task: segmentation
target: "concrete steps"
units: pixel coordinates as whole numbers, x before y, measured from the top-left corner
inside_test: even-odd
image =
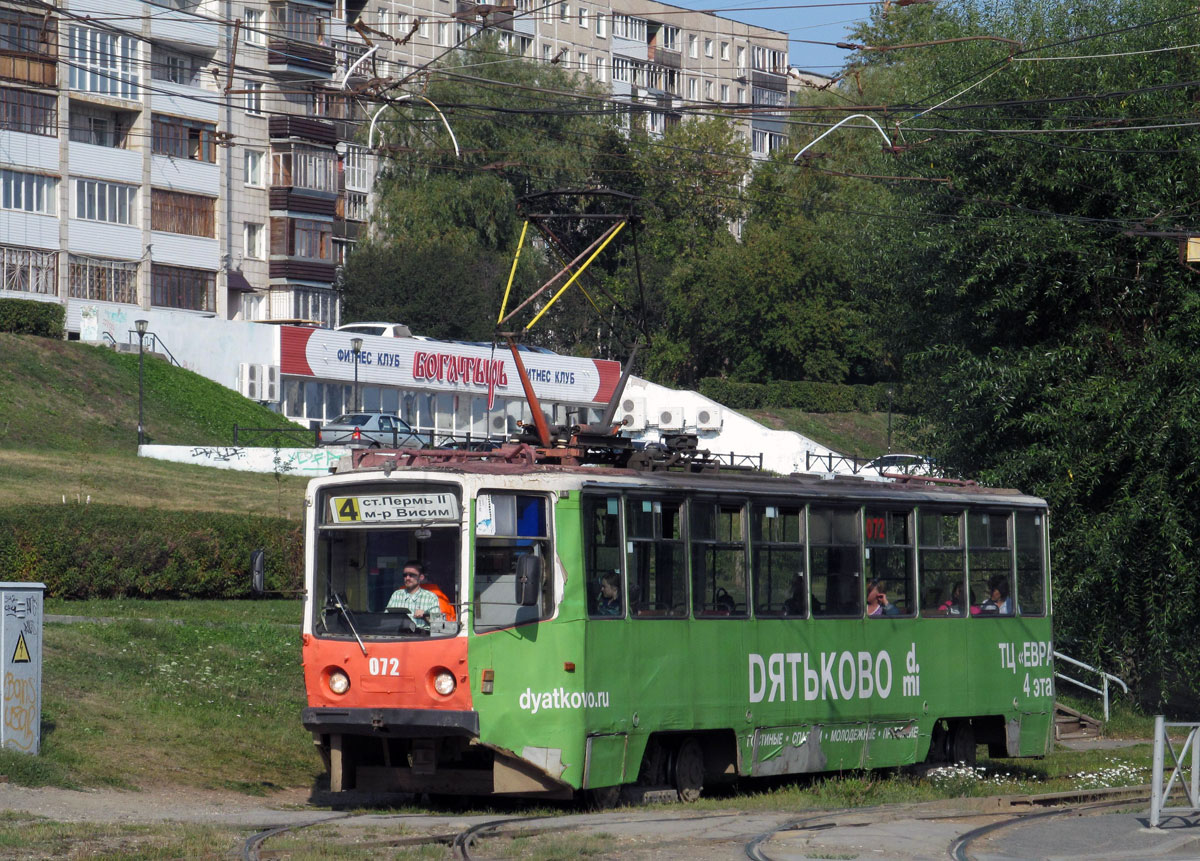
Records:
[[[1056,740],[1091,738],[1097,738],[1101,736],[1102,730],[1101,722],[1097,719],[1071,708],[1056,702],[1054,713],[1054,735]]]

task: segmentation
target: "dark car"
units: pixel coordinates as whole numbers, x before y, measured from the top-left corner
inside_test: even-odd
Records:
[[[405,421],[390,413],[374,412],[356,412],[340,416],[327,422],[320,429],[317,443],[321,446],[346,446],[354,448],[424,448],[427,441],[421,439]]]

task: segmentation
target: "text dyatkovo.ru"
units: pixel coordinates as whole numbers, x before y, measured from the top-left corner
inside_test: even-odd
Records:
[[[886,698],[891,693],[894,677],[891,657],[887,651],[871,652],[836,651],[815,653],[799,652],[775,653],[765,657],[758,654],[749,654],[749,702],[763,702],[811,700],[866,699],[875,696]],[[916,673],[915,646],[908,658],[909,669]]]
[[[562,709],[604,708],[609,707],[609,692],[605,691],[571,692],[561,688],[543,692],[534,692],[530,687],[519,696],[519,707],[535,715],[539,710]]]

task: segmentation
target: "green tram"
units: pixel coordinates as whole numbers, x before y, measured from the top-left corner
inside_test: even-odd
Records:
[[[308,704],[302,716],[329,768],[330,789],[615,798],[622,787],[695,799],[705,787],[736,779],[933,762],[973,762],[977,743],[999,756],[1042,756],[1050,747],[1054,696],[1046,504],[1021,492],[920,479],[896,482],[732,472],[679,472],[539,464],[526,452],[406,458],[404,452],[359,452],[334,474],[313,480],[307,492],[307,598],[302,640]],[[421,614],[395,605],[406,595],[427,609]],[[415,590],[419,588],[440,593],[436,610]]]

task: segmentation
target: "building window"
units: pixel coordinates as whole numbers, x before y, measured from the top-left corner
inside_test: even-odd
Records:
[[[215,237],[215,198],[157,189],[151,189],[151,230],[205,237]]]
[[[330,28],[330,18],[329,13],[311,6],[296,4],[281,4],[272,6],[272,37],[322,46],[328,44]],[[388,28],[381,19],[379,28],[387,32]]]
[[[664,26],[661,31],[662,35],[662,47],[666,50],[677,52],[680,51],[680,28],[672,26]]]
[[[730,46],[728,42],[721,41],[720,46],[720,59],[723,61],[728,61],[730,57]]]
[[[776,74],[783,74],[786,70],[785,56],[783,52],[759,46],[752,46],[752,56],[753,68],[762,71],[770,72]]]
[[[698,37],[695,35],[688,35],[688,54],[690,58],[698,58]]]
[[[598,38],[607,38],[607,18],[602,12],[597,11],[595,18],[595,33]]]
[[[261,82],[244,80],[245,96],[245,109],[247,114],[258,115],[262,115],[262,103],[263,83]]]
[[[345,194],[345,220],[364,222],[368,219],[369,208],[368,201],[368,196],[366,192],[358,192],[347,190]],[[342,256],[338,256],[336,261],[339,265],[345,261]]]
[[[562,21],[566,21],[570,20],[570,8],[569,4],[564,2],[560,7],[560,18]]]
[[[263,168],[264,152],[245,148],[244,153],[244,184],[253,187],[263,188]]]
[[[321,191],[337,192],[336,159],[334,150],[302,144],[288,144],[281,150],[272,150],[272,186],[302,188]]]
[[[8,88],[0,88],[0,129],[47,136],[57,136],[57,96]],[[4,21],[0,18],[0,32],[2,34]]]
[[[336,326],[336,298],[331,290],[316,290],[294,289],[292,299],[292,314],[295,319],[312,320],[320,322],[328,326]]]
[[[201,64],[200,60],[190,55],[166,50],[154,47],[151,53],[151,77],[155,80],[166,81],[182,85],[196,86]]]
[[[30,16],[20,14],[13,10],[0,10],[0,51],[9,54],[23,54],[53,59],[57,56],[56,46],[56,21],[52,18],[47,21],[42,15]]]
[[[328,222],[297,218],[272,218],[271,223],[271,255],[305,258],[311,260],[332,262],[332,225]]]
[[[730,89],[728,85],[722,84],[720,87],[720,94],[721,96],[720,101],[723,103],[728,103],[729,101]]]
[[[215,273],[210,271],[152,264],[151,269],[152,292],[151,305],[201,311],[215,311]]]
[[[581,74],[587,74],[589,69],[589,55],[585,53],[579,53],[579,70]]]
[[[140,82],[138,48],[138,41],[131,37],[72,25],[69,29],[69,87],[74,90],[97,93],[132,100],[140,99]]]
[[[704,38],[704,53],[705,57],[712,58],[714,55],[714,51],[713,40],[709,38]]]
[[[167,155],[171,157],[215,163],[216,152],[215,139],[215,125],[199,121],[163,115],[153,114],[152,122],[153,153]]]
[[[585,29],[589,29],[589,12],[586,7],[580,6],[578,9],[578,15],[577,22],[578,26]]]
[[[244,257],[252,259],[265,259],[265,232],[261,223],[245,222],[243,235],[244,243]]]
[[[51,215],[56,213],[55,198],[56,178],[42,175],[8,170],[0,170],[0,208],[4,209]]]
[[[0,246],[0,289],[17,292],[26,292],[47,295],[57,295],[57,252],[5,246]]]
[[[365,146],[351,144],[347,144],[346,152],[343,158],[343,174],[346,191],[368,192],[370,188],[374,161],[374,157]]]
[[[746,104],[746,90],[743,88],[737,88],[737,100],[739,104]]]
[[[446,47],[450,45],[450,25],[447,23],[437,23],[437,37],[436,42],[439,47]]]
[[[595,77],[598,82],[605,82],[607,79],[607,63],[605,57],[601,56],[596,57],[595,70]]]
[[[704,85],[704,97],[710,100],[714,99],[714,83],[710,80],[705,80]]]
[[[129,303],[136,303],[138,263],[134,261],[123,261],[74,255],[68,255],[68,294],[72,298]]]
[[[544,61],[549,62],[553,59],[554,53],[552,44],[548,43],[543,43],[542,53]]]
[[[244,41],[248,44],[261,46],[266,44],[265,21],[264,10],[249,7],[245,7],[243,17]]]
[[[614,13],[612,19],[614,37],[618,37],[643,43],[647,43],[648,23],[645,19]]]
[[[746,72],[745,47],[740,45],[737,49],[737,76],[744,76]]]
[[[71,109],[70,120],[69,137],[72,142],[83,143],[107,147],[126,148],[131,116],[126,113],[98,108],[75,105]]]
[[[127,225],[137,224],[136,203],[137,187],[133,186],[94,180],[74,179],[75,208],[74,213],[77,219]]]
[[[694,101],[698,100],[698,82],[696,78],[690,77],[687,80],[687,96],[689,100]]]

